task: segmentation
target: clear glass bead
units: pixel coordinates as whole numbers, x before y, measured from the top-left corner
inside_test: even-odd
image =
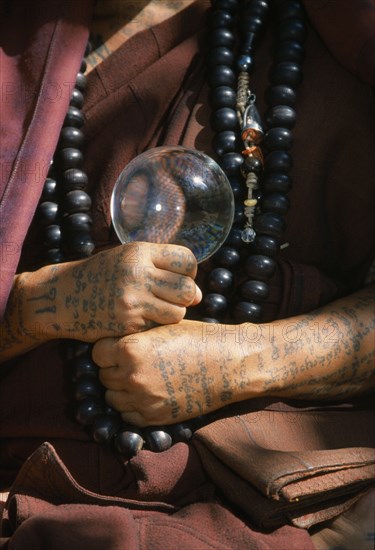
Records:
[[[200,263],[217,251],[226,238],[232,226],[234,213],[234,201],[232,189],[225,174],[216,162],[202,152],[175,146],[177,147],[160,147],[149,150],[137,157],[127,165],[120,175],[114,187],[111,202],[111,213],[115,230],[121,242],[140,241],[177,244],[190,248]]]
[[[242,231],[241,236],[242,241],[246,243],[250,243],[254,241],[256,234],[254,230],[254,229],[247,227]]]

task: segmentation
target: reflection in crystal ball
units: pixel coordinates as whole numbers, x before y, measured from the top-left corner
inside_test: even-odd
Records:
[[[118,178],[112,194],[111,205],[112,219],[116,233],[122,243],[137,241],[176,244],[188,247],[194,254],[199,263],[217,251],[226,238],[232,225],[234,212],[234,199],[230,184],[222,170],[216,162],[202,152],[175,146],[173,147],[158,147],[147,151],[137,157],[127,165]]]

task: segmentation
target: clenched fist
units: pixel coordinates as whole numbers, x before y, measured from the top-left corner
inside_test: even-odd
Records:
[[[121,336],[144,330],[158,324],[173,324],[183,319],[187,306],[197,304],[201,298],[201,293],[194,281],[197,268],[195,257],[187,248],[175,245],[140,243],[131,243],[106,250],[86,259],[44,268],[33,273],[23,273],[16,282],[18,309],[22,311],[22,327],[31,334],[36,323],[42,324],[48,337],[53,338],[71,338],[92,342],[108,336]]]

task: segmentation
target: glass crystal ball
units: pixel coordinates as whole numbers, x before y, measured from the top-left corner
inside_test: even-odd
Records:
[[[234,214],[234,199],[230,184],[225,174],[215,161],[203,153],[178,146],[152,148],[138,156],[128,164],[117,179],[111,198],[111,212],[113,224],[118,237],[122,243],[141,241],[182,245],[188,247],[194,254],[199,263],[215,253],[225,240],[231,228]]]

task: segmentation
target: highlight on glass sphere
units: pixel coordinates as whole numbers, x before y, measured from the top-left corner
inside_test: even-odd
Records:
[[[232,225],[234,213],[234,199],[230,184],[225,174],[216,162],[205,154],[198,151],[178,146],[155,147],[139,155],[128,164],[117,179],[111,198],[111,212],[113,224],[118,237],[122,243],[137,241],[183,245],[189,248],[194,254],[199,263],[215,253],[225,240]]]

